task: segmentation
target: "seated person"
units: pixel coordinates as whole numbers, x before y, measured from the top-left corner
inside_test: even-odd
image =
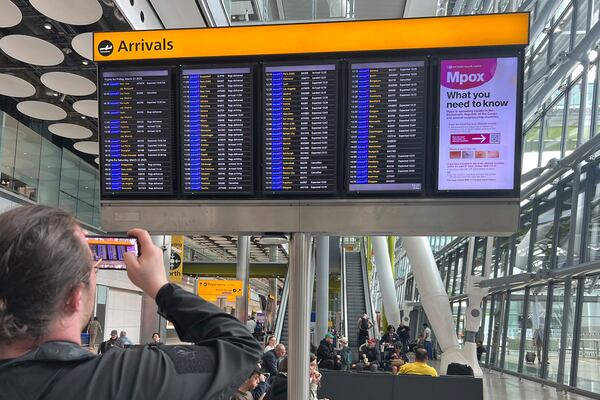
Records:
[[[400,343],[400,339],[398,335],[395,332],[395,328],[393,325],[389,325],[387,329],[387,332],[382,336],[381,341],[384,345],[384,347],[394,346],[396,343]]]
[[[348,340],[346,337],[342,337],[339,341],[341,347],[340,351],[341,361],[341,369],[345,371],[349,371],[352,366],[352,352],[350,348],[348,346]]]
[[[276,375],[271,377],[270,385],[264,398],[264,400],[287,400],[287,374],[288,360],[285,356],[281,361],[279,367],[279,373]]]
[[[479,339],[476,343],[476,352],[478,361],[481,361],[482,355],[485,351],[486,353],[486,349],[483,345],[483,342],[480,340]]]
[[[152,341],[148,343],[149,348],[150,347],[155,346],[161,346],[165,343],[161,342],[161,338],[159,333],[155,332],[152,336]]]
[[[264,353],[262,360],[263,367],[265,371],[271,375],[271,378],[277,375],[279,371],[278,366],[278,360],[286,355],[286,347],[282,344],[277,344],[274,349],[268,352]]]
[[[383,364],[386,371],[391,371],[394,375],[398,373],[399,367],[409,362],[408,358],[402,351],[402,343],[398,343],[397,345],[392,348],[389,348],[385,353],[384,360]]]
[[[372,338],[367,341],[367,346],[361,346],[360,351],[359,362],[356,366],[356,370],[359,372],[364,369],[368,369],[372,372],[377,372],[379,365],[381,361],[381,357],[380,352],[377,346],[377,341]]]
[[[337,370],[341,369],[341,356],[336,354],[333,345],[334,335],[330,333],[327,333],[324,338],[321,342],[317,350],[317,361],[320,368],[324,369]]]
[[[437,371],[432,367],[427,364],[428,357],[427,350],[421,347],[415,348],[415,362],[402,365],[399,370],[398,375],[428,375],[433,377],[437,377],[438,375]]]
[[[262,375],[260,369],[256,368],[251,374],[247,380],[243,382],[241,386],[237,390],[231,398],[231,400],[254,400],[253,397],[252,391],[258,386],[260,382],[260,378]]]

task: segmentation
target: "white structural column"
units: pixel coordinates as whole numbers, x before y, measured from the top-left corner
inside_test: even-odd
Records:
[[[329,302],[329,236],[318,236],[316,240],[317,261],[316,266],[316,324],[314,342],[317,343],[322,339],[327,332],[328,328]]]
[[[311,236],[303,233],[293,233],[290,245],[289,271],[288,275],[289,285],[288,316],[289,320],[288,383],[288,400],[309,399],[309,357],[310,347],[309,326],[311,305],[308,301],[310,295],[309,291],[311,286],[308,272],[311,256]]]
[[[154,299],[144,293],[142,299],[140,337],[140,343],[144,343],[150,341],[154,332],[158,332],[161,336],[163,342],[167,341],[166,320],[157,313],[158,308]],[[169,272],[169,264],[171,249],[171,236],[164,236],[153,236],[151,237],[153,244],[159,247],[163,250],[163,262],[167,276]]]
[[[236,277],[237,279],[242,280],[242,296],[236,297],[236,316],[242,323],[246,323],[248,316],[248,303],[249,295],[248,291],[249,279],[249,245],[250,237],[245,235],[239,235],[237,243],[237,254]]]
[[[373,236],[372,239],[375,261],[384,310],[388,323],[396,327],[400,324],[400,312],[396,297],[395,283],[389,253],[387,238],[384,236]]]
[[[413,276],[421,298],[421,302],[442,351],[440,374],[445,374],[449,363],[456,362],[462,364],[472,364],[461,354],[456,334],[456,328],[452,316],[449,300],[432,252],[429,241],[426,237],[403,237],[403,244],[412,267]]]

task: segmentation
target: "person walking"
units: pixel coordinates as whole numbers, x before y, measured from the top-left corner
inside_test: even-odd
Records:
[[[90,322],[88,326],[89,344],[89,348],[93,350],[95,349],[96,340],[99,333],[101,334],[102,332],[102,327],[97,317],[94,317],[92,321]]]
[[[433,359],[433,353],[432,336],[431,338],[432,332],[427,323],[423,323],[423,343],[424,347],[427,351],[428,359]]]

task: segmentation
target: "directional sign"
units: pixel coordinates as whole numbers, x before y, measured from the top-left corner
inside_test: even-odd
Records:
[[[206,299],[211,300],[218,297],[227,297],[228,300],[242,295],[242,280],[198,280],[197,287],[197,294]]]

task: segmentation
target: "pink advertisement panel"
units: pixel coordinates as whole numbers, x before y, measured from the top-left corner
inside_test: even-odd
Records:
[[[463,190],[514,190],[515,146],[517,99],[518,57],[495,58],[445,60],[441,61],[440,92],[438,190],[458,191]]]

